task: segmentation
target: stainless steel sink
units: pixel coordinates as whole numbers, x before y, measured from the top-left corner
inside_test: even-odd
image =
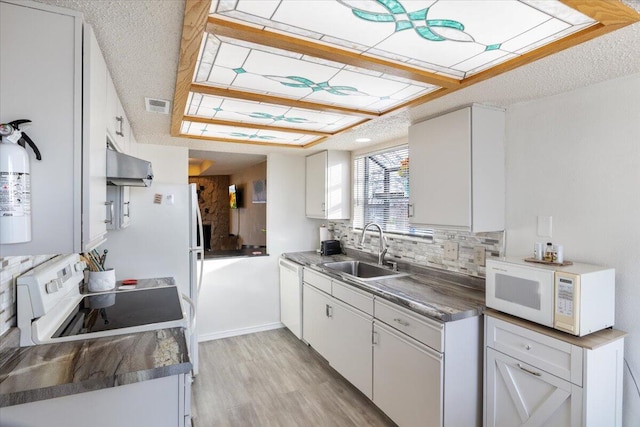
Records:
[[[359,261],[340,261],[338,262],[333,262],[323,263],[322,266],[326,268],[337,272],[346,274],[362,280],[371,280],[376,279],[403,276],[407,273],[400,273],[384,267]]]

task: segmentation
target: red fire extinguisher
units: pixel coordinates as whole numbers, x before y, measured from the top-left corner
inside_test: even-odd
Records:
[[[37,147],[31,139],[19,129],[19,125],[32,122],[22,119],[0,125],[0,244],[11,244],[27,242],[31,241],[31,197],[29,163],[29,159],[25,143],[31,147],[35,154],[37,160],[41,160],[41,155]]]

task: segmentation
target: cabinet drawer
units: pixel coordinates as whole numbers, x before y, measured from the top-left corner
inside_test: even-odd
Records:
[[[373,296],[370,294],[355,288],[349,285],[347,285],[334,281],[332,283],[332,295],[336,298],[370,315],[373,315]]]
[[[575,384],[582,387],[582,348],[502,320],[486,316],[486,346],[492,348]]]
[[[331,295],[331,278],[323,275],[307,268],[304,268],[303,273],[303,278],[304,282],[317,288]]]
[[[444,334],[443,323],[418,315],[404,308],[392,303],[382,300],[376,299],[374,305],[374,317],[417,340],[440,352],[443,352],[443,342]]]

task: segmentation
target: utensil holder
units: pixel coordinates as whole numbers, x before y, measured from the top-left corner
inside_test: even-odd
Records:
[[[88,277],[88,292],[97,292],[113,290],[116,284],[115,273],[115,269],[110,269],[103,271],[90,271]]]

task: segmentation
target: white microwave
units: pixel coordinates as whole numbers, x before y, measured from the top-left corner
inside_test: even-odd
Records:
[[[614,325],[615,309],[615,269],[579,263],[567,266],[558,266],[529,263],[517,258],[504,258],[497,260],[486,260],[486,305],[491,308],[577,336],[583,336]]]

